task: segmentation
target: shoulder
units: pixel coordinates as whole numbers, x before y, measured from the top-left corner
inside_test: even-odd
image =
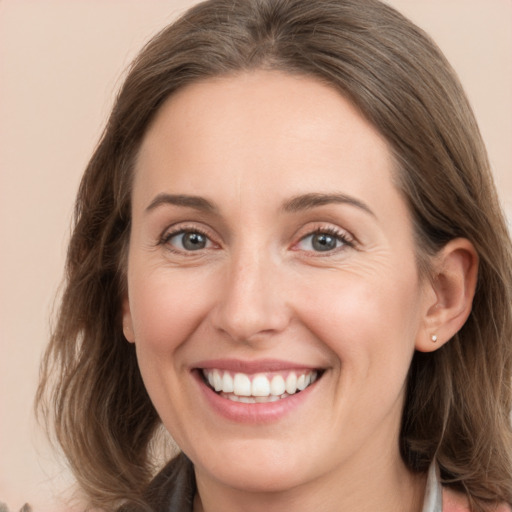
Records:
[[[443,512],[470,512],[469,503],[467,497],[463,494],[455,491],[446,487],[443,487]],[[512,512],[512,509],[506,504],[498,504],[494,510],[493,508],[493,512]]]
[[[443,512],[470,512],[469,504],[467,497],[463,494],[446,487],[443,487]]]

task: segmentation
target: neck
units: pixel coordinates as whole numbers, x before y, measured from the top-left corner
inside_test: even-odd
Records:
[[[198,490],[194,504],[194,512],[280,512],[284,510],[299,512],[318,510],[325,512],[372,512],[376,510],[380,512],[421,512],[426,484],[426,475],[415,475],[408,470],[398,456],[391,464],[383,459],[374,459],[371,464],[354,464],[339,468],[313,481],[287,490],[270,492],[261,491],[257,492],[238,489],[226,486],[214,480],[209,480],[207,476],[196,470]]]

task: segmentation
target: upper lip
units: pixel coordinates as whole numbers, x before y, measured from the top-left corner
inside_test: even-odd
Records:
[[[202,361],[194,365],[194,369],[216,369],[249,374],[256,373],[298,370],[316,370],[320,368],[311,365],[288,361],[273,359],[247,360],[231,359],[216,359],[210,360]]]

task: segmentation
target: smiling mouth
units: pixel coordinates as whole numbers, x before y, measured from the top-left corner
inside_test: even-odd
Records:
[[[257,373],[256,374],[234,373],[226,370],[214,369],[202,369],[201,373],[205,384],[220,396],[232,401],[246,403],[263,403],[276,402],[301,392],[310,386],[320,378],[323,373],[319,370],[302,370],[283,372]]]

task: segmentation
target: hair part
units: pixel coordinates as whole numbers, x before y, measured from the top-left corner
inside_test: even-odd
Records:
[[[474,511],[490,510],[490,502],[512,502],[512,434],[509,414],[512,407],[512,262],[510,241],[494,187],[485,150],[474,116],[455,73],[433,41],[421,30],[389,6],[375,0],[212,0],[195,6],[146,45],[132,65],[99,144],[85,172],[78,193],[66,268],[66,285],[57,322],[43,362],[38,401],[47,417],[53,420],[56,436],[92,505],[109,509],[126,500],[143,505],[143,493],[156,468],[149,448],[161,423],[141,380],[134,348],[123,336],[121,311],[126,289],[126,257],[130,229],[132,176],[139,146],[158,109],[169,96],[189,84],[212,77],[266,68],[318,78],[346,96],[386,139],[397,163],[397,185],[408,202],[415,229],[420,271],[428,274],[429,258],[456,236],[470,239],[480,257],[479,278],[472,313],[461,331],[445,346],[429,354],[415,353],[410,370],[401,431],[401,454],[412,471],[425,471],[434,458],[439,462],[443,482],[467,493]]]

